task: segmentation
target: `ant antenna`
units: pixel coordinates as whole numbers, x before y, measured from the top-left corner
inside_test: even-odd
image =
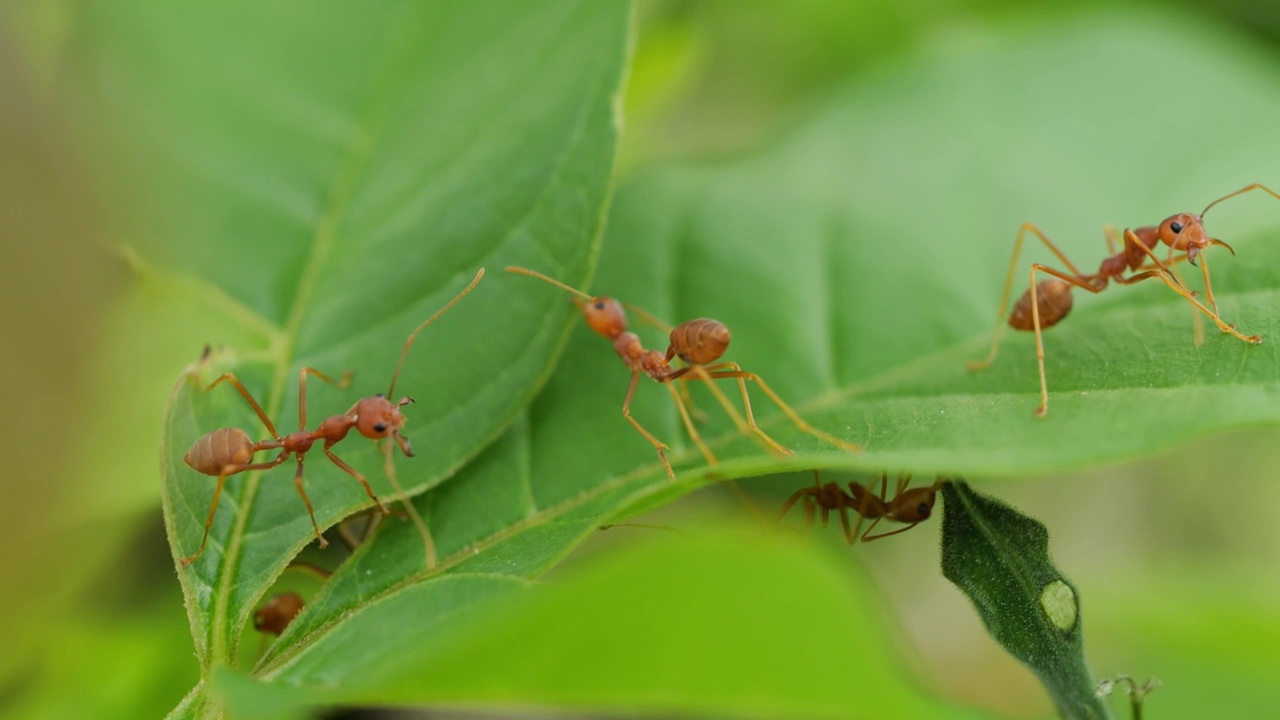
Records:
[[[535,271],[516,266],[508,266],[504,269],[508,272],[530,276],[544,281],[562,289],[588,302],[596,299],[586,293]]]
[[[1226,195],[1210,203],[1200,215],[1206,214],[1210,208],[1223,201],[1251,191],[1260,189],[1278,199],[1280,199],[1280,195],[1265,186],[1258,183],[1253,183],[1239,190]]]
[[[390,399],[393,394],[395,384],[408,352],[418,333],[433,322],[450,309],[473,289],[480,281],[486,272],[482,267],[467,287],[465,288],[447,304],[421,324],[408,336],[390,383],[389,389],[386,395]]]
[[[671,333],[672,327],[659,320],[653,315],[645,310],[629,303],[623,303],[623,307],[629,312],[634,314],[643,321],[652,326],[665,333]]]

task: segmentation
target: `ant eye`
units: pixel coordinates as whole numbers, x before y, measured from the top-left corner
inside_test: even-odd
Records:
[[[1179,222],[1174,222],[1170,224],[1170,228],[1172,232],[1176,234],[1180,233],[1183,229],[1183,224]]]
[[[385,431],[387,426],[383,423],[378,423],[373,426],[373,428],[375,431],[380,433]]]
[[[596,301],[594,304],[594,308],[601,311],[605,309],[605,303],[602,301]]]
[[[921,503],[918,507],[918,512],[919,516],[924,517],[928,517],[931,511],[930,506],[926,503]]]

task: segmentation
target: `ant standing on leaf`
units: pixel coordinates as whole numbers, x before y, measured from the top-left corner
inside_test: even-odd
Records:
[[[392,438],[406,456],[414,456],[408,439],[399,434],[406,420],[400,409],[414,400],[406,396],[393,403],[390,399],[406,356],[417,334],[451,308],[474,288],[485,274],[482,268],[468,286],[440,310],[417,327],[407,338],[386,395],[379,394],[359,400],[345,413],[327,418],[313,431],[306,430],[307,412],[306,380],[309,374],[334,384],[332,378],[310,367],[302,367],[299,374],[299,430],[282,436],[259,404],[232,373],[224,373],[203,389],[208,390],[225,381],[231,384],[250,405],[270,434],[272,439],[255,442],[241,428],[227,427],[215,429],[195,441],[183,458],[186,463],[200,473],[218,478],[200,545],[194,554],[181,560],[180,565],[185,568],[201,555],[205,547],[224,483],[229,476],[248,471],[274,468],[292,456],[296,458],[295,487],[308,511],[320,548],[328,546],[316,522],[313,508],[303,486],[304,457],[316,442],[323,441],[322,451],[334,464],[357,480],[385,516],[389,511],[377,497],[364,476],[333,453],[332,446],[343,440],[353,428],[367,438],[378,440]],[[435,565],[435,548],[425,524],[406,498],[405,505],[423,537],[426,547],[428,568]],[[281,453],[272,460],[255,463],[252,458],[258,451],[280,449]],[[336,385],[346,387],[351,379],[349,370]],[[387,467],[391,469],[390,446],[387,446]]]
[[[734,362],[717,362],[727,349],[731,335],[724,324],[709,318],[691,320],[672,329],[656,321],[651,315],[633,306],[625,306],[669,333],[669,346],[665,353],[644,348],[638,336],[629,330],[623,304],[611,297],[594,297],[537,272],[520,267],[508,266],[506,271],[534,277],[570,293],[593,331],[609,340],[632,375],[621,411],[628,422],[653,445],[669,477],[674,480],[675,474],[665,452],[669,447],[649,432],[631,415],[630,406],[641,374],[648,376],[668,389],[690,436],[710,465],[718,464],[717,458],[698,433],[681,392],[676,389],[674,381],[704,380],[713,394],[742,433],[758,437],[774,452],[780,455],[795,454],[767,434],[756,424],[745,382],[754,382],[788,417],[798,429],[824,441],[850,451],[860,451],[861,447],[816,429],[807,423],[756,374],[744,371]],[[737,379],[746,416],[745,421],[714,382],[722,379]],[[686,364],[674,368],[670,362],[677,357]]]
[[[1014,329],[1034,331],[1041,389],[1041,402],[1035,413],[1041,417],[1047,413],[1048,392],[1044,364],[1042,329],[1054,326],[1068,315],[1073,305],[1071,290],[1077,288],[1096,294],[1105,290],[1110,282],[1128,285],[1153,277],[1158,278],[1212,320],[1222,331],[1250,344],[1262,343],[1261,335],[1245,335],[1220,318],[1210,282],[1207,258],[1203,251],[1211,246],[1222,246],[1235,254],[1230,245],[1207,234],[1202,217],[1219,202],[1253,190],[1262,190],[1280,200],[1280,195],[1261,184],[1253,184],[1211,202],[1200,215],[1181,213],[1170,216],[1158,225],[1123,231],[1123,248],[1117,250],[1113,229],[1108,226],[1105,236],[1111,255],[1104,259],[1095,273],[1085,274],[1035,225],[1024,222],[1017,234],[998,313],[990,352],[984,359],[967,363],[970,370],[986,369],[994,360],[998,351],[1002,327],[1001,320],[1007,308],[1019,256],[1026,233],[1034,234],[1069,270],[1065,271],[1037,263],[1030,265],[1028,290],[1020,297],[1007,321]],[[1196,267],[1198,258],[1209,308],[1196,299],[1197,294],[1186,288],[1176,270],[1176,264],[1185,261]],[[1154,252],[1161,242],[1168,246],[1166,260],[1160,260]],[[1037,281],[1037,272],[1053,277]]]
[[[878,496],[861,484],[850,482],[846,493],[836,482],[820,483],[815,472],[815,485],[797,490],[782,507],[774,523],[780,522],[794,504],[803,499],[806,527],[812,526],[816,512],[820,516],[823,528],[827,528],[830,512],[839,512],[846,541],[851,545],[858,539],[867,542],[904,532],[930,517],[936,498],[936,493],[947,480],[939,478],[931,487],[908,489],[910,476],[899,476],[895,493],[892,499],[887,498],[888,473],[882,473],[881,490]],[[875,535],[870,534],[882,518],[908,524],[904,527]],[[872,519],[872,523],[859,539],[858,534],[864,519]],[[851,525],[848,513],[852,509],[857,515],[857,521]]]

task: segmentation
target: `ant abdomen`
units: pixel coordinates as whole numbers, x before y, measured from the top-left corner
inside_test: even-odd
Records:
[[[255,610],[253,617],[254,629],[260,632],[278,636],[282,634],[287,627],[301,611],[305,604],[301,596],[293,592],[285,592],[272,597],[267,603]]]
[[[196,471],[206,475],[219,476],[228,465],[239,465],[251,462],[255,450],[253,442],[243,430],[231,426],[213,430],[196,440],[184,456],[184,461]]]
[[[716,320],[707,318],[699,318],[685,323],[673,329],[670,335],[671,353],[678,356],[687,363],[694,365],[703,365],[713,363],[722,356],[727,349],[731,338],[728,328],[722,323]]]
[[[1054,278],[1041,281],[1036,284],[1036,292],[1040,327],[1049,327],[1055,325],[1068,315],[1073,305],[1073,298],[1070,284],[1062,280]],[[1031,290],[1027,290],[1019,299],[1009,317],[1008,324],[1015,329],[1024,330],[1033,330],[1035,326],[1032,310]]]

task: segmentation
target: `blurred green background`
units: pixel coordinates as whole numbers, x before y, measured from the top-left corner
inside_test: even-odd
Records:
[[[120,192],[111,173],[92,168],[98,127],[59,91],[60,65],[78,49],[72,44],[77,2],[13,2],[0,11],[0,224],[5,235],[0,282],[4,426],[4,557],[0,561],[0,715],[19,717],[155,717],[170,710],[199,677],[159,513],[156,447],[161,409],[173,380],[212,330],[182,326],[183,308],[173,306],[171,322],[137,312],[157,299],[139,296],[129,258],[113,251],[111,209],[100,200]],[[1053,27],[1106,40],[1109,58],[1131,52],[1138,67],[1177,64],[1188,44],[1223,63],[1264,107],[1280,89],[1280,7],[1273,3],[1078,3],[1069,6],[1022,2],[707,2],[640,2],[619,170],[620,181],[668,162],[730,160],[766,150],[852,89],[873,86],[884,104],[911,102],[875,79],[949,50],[1054,36]],[[1280,703],[1276,641],[1280,639],[1280,542],[1271,511],[1279,502],[1280,431],[1262,428],[1203,439],[1165,455],[1064,476],[1037,477],[982,487],[1049,526],[1055,560],[1082,592],[1087,651],[1097,674],[1158,675],[1166,685],[1149,700],[1148,717],[1243,717]],[[1044,173],[1009,178],[989,195],[1008,201],[1025,182],[1061,203],[1055,207],[998,206],[977,212],[992,218],[990,246],[974,250],[989,256],[999,277],[1016,224],[1028,218],[1084,236],[1073,248],[1086,265],[1104,222],[1124,223],[1108,191],[1087,188],[1088,173],[1126,178],[1141,199],[1202,202],[1248,182],[1280,183],[1280,139],[1241,147],[1240,137],[1267,135],[1276,125],[1244,132],[1252,119],[1222,106],[1223,129],[1194,147],[1170,147],[1168,159],[1116,158],[1116,163],[1057,173],[1077,145],[1106,144],[1114,124],[1145,127],[1179,122],[1187,105],[1215,107],[1217,88],[1189,84],[1169,92],[1166,103],[1100,105],[1097,126],[1064,130],[1062,158],[991,158],[992,166],[1044,167]],[[1033,678],[989,640],[967,602],[937,571],[937,527],[926,525],[891,541],[846,550],[830,532],[824,560],[841,573],[871,576],[879,593],[875,610],[898,649],[885,661],[905,668],[916,684],[943,700],[1010,717],[1049,717],[1049,702]],[[977,91],[968,105],[943,108],[885,144],[925,189],[937,149],[969,144],[965,123],[1002,123]],[[654,523],[706,526],[735,511],[724,493],[712,489],[656,514]],[[932,209],[946,205],[891,178],[887,213],[912,213],[944,235],[949,223]],[[643,531],[619,529],[592,542],[556,572],[567,579]],[[768,478],[746,484],[765,503],[779,501],[800,481]],[[1079,85],[1095,84],[1108,68],[1081,67]],[[822,633],[822,622],[796,619],[794,633]],[[974,288],[992,307],[998,287]],[[1183,154],[1199,175],[1178,173]]]

